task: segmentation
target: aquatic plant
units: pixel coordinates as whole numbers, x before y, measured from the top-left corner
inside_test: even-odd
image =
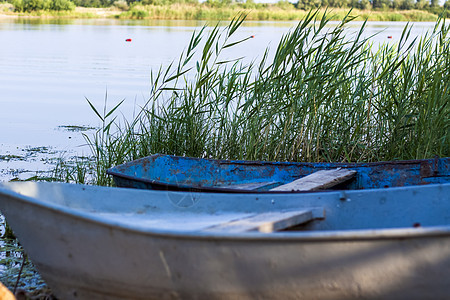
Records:
[[[104,125],[93,135],[85,135],[93,154],[92,170],[94,184],[111,185],[111,179],[105,175],[105,170],[114,165],[156,153],[212,158],[233,159],[292,161],[343,161],[352,162],[425,158],[450,155],[450,53],[448,32],[449,28],[441,18],[432,31],[419,39],[409,39],[410,27],[406,26],[398,44],[386,44],[376,47],[370,42],[371,36],[364,36],[365,22],[355,34],[348,35],[345,28],[355,17],[349,13],[339,24],[329,26],[330,16],[327,12],[316,22],[319,11],[311,11],[296,27],[283,37],[273,53],[267,49],[260,60],[245,64],[242,58],[221,59],[228,48],[244,43],[253,37],[237,39],[235,35],[246,16],[241,14],[226,26],[205,27],[193,33],[188,46],[177,61],[152,73],[151,97],[133,120],[118,121],[114,116],[120,104],[101,113],[91,104],[93,109]]]

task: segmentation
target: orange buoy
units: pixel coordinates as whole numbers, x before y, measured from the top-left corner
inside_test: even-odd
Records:
[[[386,38],[391,39],[392,39],[392,36],[389,36]]]

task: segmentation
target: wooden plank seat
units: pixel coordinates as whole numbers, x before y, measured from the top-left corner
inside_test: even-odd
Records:
[[[330,188],[336,185],[346,181],[352,178],[357,172],[354,170],[338,168],[338,169],[325,170],[321,170],[286,184],[270,189],[270,191],[311,191],[325,189]]]
[[[320,207],[316,207],[314,208],[304,208],[299,210],[279,211],[266,212],[243,217],[242,218],[204,228],[204,231],[227,232],[236,232],[257,231],[265,233],[269,233],[286,229],[295,226],[300,225],[315,219],[324,219],[324,209]]]

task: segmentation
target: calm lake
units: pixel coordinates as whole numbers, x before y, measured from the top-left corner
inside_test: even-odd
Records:
[[[89,154],[89,149],[84,145],[84,140],[78,127],[96,127],[100,122],[87,103],[86,97],[98,108],[103,108],[106,94],[109,109],[125,98],[121,111],[125,117],[131,117],[137,105],[144,103],[149,94],[151,70],[157,70],[160,65],[168,65],[172,60],[176,60],[188,43],[192,32],[207,23],[203,21],[140,21],[118,20],[79,20],[47,21],[28,19],[0,19],[0,180],[9,180],[16,177],[25,178],[35,175],[36,171],[46,169],[51,165],[47,159],[56,157]],[[245,57],[248,62],[260,58],[268,46],[274,50],[282,35],[295,26],[297,22],[245,22],[235,39],[256,36],[241,45],[229,49],[224,55],[229,58]],[[394,22],[370,22],[366,31],[366,37],[380,31],[373,39],[374,44],[397,42],[406,23]],[[419,36],[433,29],[434,23],[413,23],[412,36]],[[349,35],[359,29],[361,22],[354,22],[349,29]],[[83,132],[90,134],[91,129]]]

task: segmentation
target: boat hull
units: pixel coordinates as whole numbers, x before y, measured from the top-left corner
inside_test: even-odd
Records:
[[[321,170],[341,168],[357,171],[356,176],[344,184],[337,185],[334,189],[367,189],[419,185],[450,182],[450,158],[364,163],[309,163],[224,160],[205,159],[156,154],[151,156],[126,163],[107,170],[108,174],[112,175],[116,186],[123,187],[146,189],[233,193],[273,193],[272,188],[288,183]]]
[[[112,222],[89,216],[99,212],[98,206],[79,211],[69,198],[62,197],[61,203],[48,205],[19,196],[14,192],[4,192],[0,198],[1,210],[39,271],[58,297],[62,299],[343,299],[444,299],[450,295],[450,230],[449,226],[366,230],[350,230],[273,233],[220,234],[200,232],[159,231]],[[98,190],[83,186],[70,188],[99,196],[99,201],[112,201],[111,206],[115,206],[114,197],[122,197],[121,202],[142,197],[156,197],[163,192],[136,191],[128,195],[123,189],[115,189],[117,195],[105,200],[104,195],[109,189]],[[438,185],[434,194],[436,202],[449,200],[450,185]],[[361,194],[360,198],[355,194],[349,194],[353,201],[364,201],[371,193]],[[400,190],[395,197],[414,194],[406,190]],[[318,193],[317,200],[329,197],[324,193]],[[65,200],[72,207],[59,209]],[[426,195],[418,190],[415,194]]]
[[[319,244],[312,242],[293,243],[277,242],[261,245],[257,241],[247,245],[224,241],[190,241],[179,245],[179,241],[150,241],[133,238],[131,242],[127,236],[114,230],[108,233],[123,238],[123,243],[132,243],[130,247],[142,247],[142,249],[124,249],[123,255],[111,255],[99,252],[98,247],[85,247],[75,255],[72,247],[67,253],[72,253],[71,263],[62,262],[67,268],[38,264],[39,270],[60,299],[446,299],[450,293],[450,283],[448,271],[450,267],[450,238],[403,239],[371,241],[333,242]],[[97,262],[95,266],[87,268],[83,259],[73,258],[77,255],[88,255]],[[105,246],[117,248],[117,242],[102,241]],[[107,270],[102,270],[97,264],[107,266]],[[84,239],[83,243],[99,243]]]

